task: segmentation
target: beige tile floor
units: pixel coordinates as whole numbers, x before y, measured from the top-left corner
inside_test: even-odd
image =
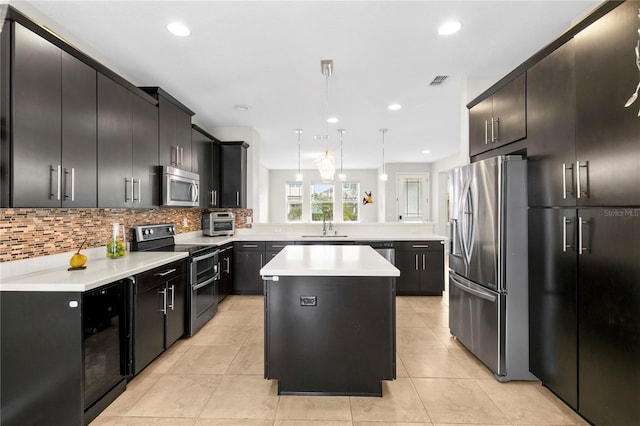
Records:
[[[258,296],[230,296],[221,303],[218,314],[194,337],[180,340],[128,384],[126,391],[93,422],[92,426],[136,425],[141,426],[233,425],[350,426],[485,425],[583,425],[587,424],[539,383],[523,382],[498,383],[487,369],[450,335],[447,327],[448,309],[446,297],[397,297],[397,380],[383,383],[383,397],[336,397],[278,396],[276,382],[263,380],[263,298]]]

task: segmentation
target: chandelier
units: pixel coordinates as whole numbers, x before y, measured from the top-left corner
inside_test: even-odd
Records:
[[[329,154],[328,150],[324,150],[326,151],[316,160],[316,165],[319,171],[321,178],[323,182],[330,182],[334,180],[335,170],[335,165],[333,155]]]

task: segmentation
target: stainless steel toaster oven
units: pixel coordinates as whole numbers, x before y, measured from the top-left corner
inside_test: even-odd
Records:
[[[235,224],[235,218],[233,212],[211,212],[202,214],[202,231],[204,236],[231,236],[234,234]]]

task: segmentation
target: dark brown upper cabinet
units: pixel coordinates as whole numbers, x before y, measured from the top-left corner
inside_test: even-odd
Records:
[[[474,156],[495,148],[523,139],[527,136],[526,127],[526,107],[525,103],[526,81],[526,76],[524,72],[491,95],[470,108],[469,113],[469,155]]]
[[[247,143],[241,141],[237,142],[220,142],[221,182],[221,207],[226,208],[246,208],[247,204],[247,149],[250,147]]]
[[[576,193],[578,206],[631,205],[640,205],[640,119],[640,99],[629,107],[624,106],[637,87],[640,78],[635,51],[640,36],[639,1],[628,1],[623,3],[575,36],[576,86],[576,160],[574,167],[576,178]]]
[[[191,118],[195,113],[181,103],[161,88],[157,87],[141,87],[141,89],[153,96],[158,100],[159,132],[159,165],[176,167],[188,171],[192,171],[192,129]]]
[[[98,78],[98,208],[141,208],[159,205],[159,178],[156,164],[158,156],[157,109],[154,105],[139,97],[120,84],[99,73]]]
[[[13,23],[13,112],[11,172],[11,206],[16,207],[96,207],[96,185],[96,71],[18,23]]]
[[[220,197],[221,197],[219,184],[220,180],[219,148],[219,142],[214,137],[204,130],[193,124],[192,135],[192,172],[199,174],[200,182],[200,208],[214,208],[220,206]],[[214,148],[216,151],[216,155],[214,159]]]
[[[556,206],[576,206],[575,185],[575,127],[576,105],[574,41],[570,40],[532,67],[527,72],[527,124],[528,192],[529,206],[535,207]]]

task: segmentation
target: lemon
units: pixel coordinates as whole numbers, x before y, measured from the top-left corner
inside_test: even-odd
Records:
[[[70,266],[74,268],[79,268],[85,265],[87,258],[85,255],[79,253],[75,253],[70,260]]]

